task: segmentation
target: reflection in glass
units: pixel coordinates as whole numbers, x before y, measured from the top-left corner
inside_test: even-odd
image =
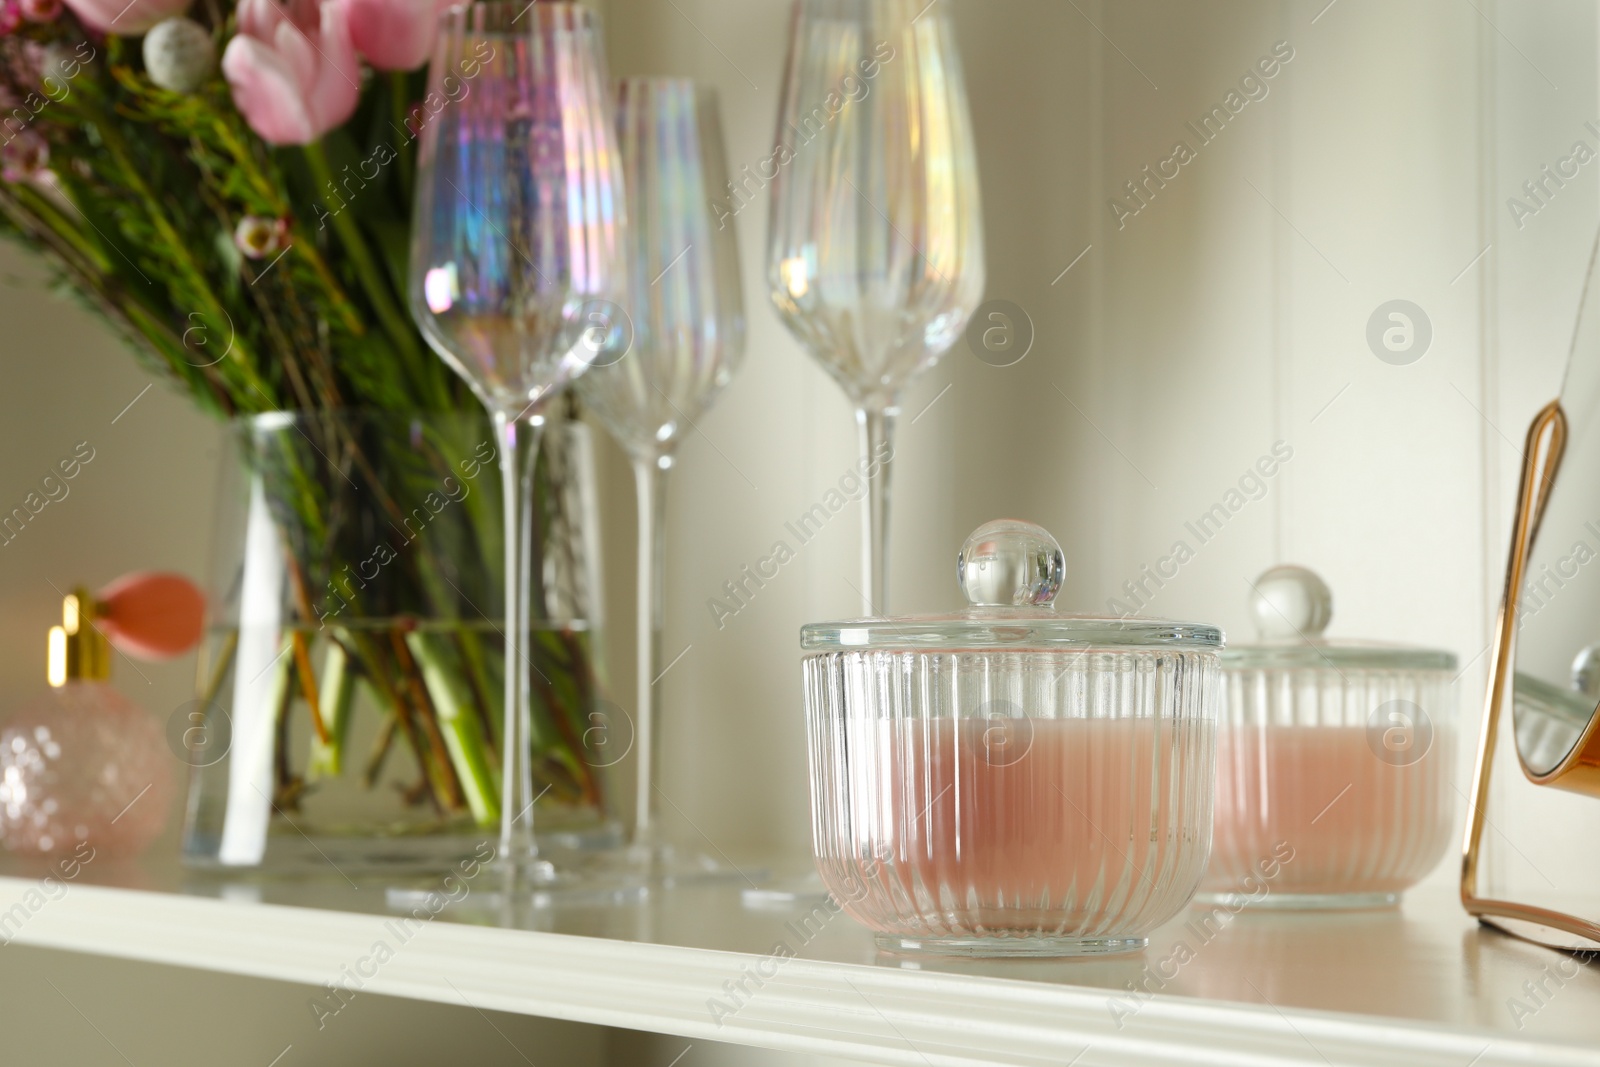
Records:
[[[1595,284],[1595,256],[1591,257],[1559,401],[1566,421],[1566,444],[1531,545],[1518,604],[1513,704],[1516,744],[1526,771],[1538,776],[1550,775],[1567,759],[1597,710],[1592,649],[1600,640],[1600,287]],[[1594,252],[1600,256],[1599,235]]]

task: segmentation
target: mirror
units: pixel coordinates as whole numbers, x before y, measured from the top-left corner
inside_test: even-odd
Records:
[[[1598,234],[1584,285],[1560,397],[1566,432],[1564,452],[1558,451],[1549,460],[1548,486],[1541,512],[1535,516],[1524,579],[1518,592],[1512,701],[1515,742],[1525,772],[1537,781],[1557,773],[1590,732],[1600,701],[1600,283],[1595,278],[1600,239]],[[1549,783],[1575,788],[1593,783],[1582,775]]]
[[[1594,873],[1592,848],[1567,849],[1568,865],[1559,884],[1522,855],[1525,867],[1537,873],[1545,886],[1515,885],[1513,880],[1484,878],[1482,870],[1492,777],[1504,702],[1508,694],[1513,704],[1513,745],[1524,773],[1533,782],[1600,798],[1600,515],[1600,278],[1600,236],[1598,232],[1584,283],[1560,396],[1535,415],[1527,434],[1515,511],[1505,598],[1497,622],[1488,675],[1487,698],[1462,857],[1461,898],[1468,913],[1506,933],[1552,948],[1589,953],[1600,951],[1600,922],[1592,921]],[[1544,802],[1557,799],[1551,791],[1536,791],[1540,819],[1572,819]],[[1573,822],[1570,838],[1575,843],[1594,836]],[[1500,881],[1498,889],[1479,888]]]

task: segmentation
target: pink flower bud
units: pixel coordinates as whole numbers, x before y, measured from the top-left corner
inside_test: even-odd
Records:
[[[272,0],[242,0],[237,18],[242,31],[228,43],[221,66],[232,90],[234,102],[253,130],[267,142],[278,145],[307,144],[349,119],[359,101],[360,66],[351,42],[345,14],[346,0],[293,0],[282,8]]]
[[[373,67],[382,70],[412,70],[430,59],[437,33],[440,14],[462,0],[347,0],[346,7],[350,35],[356,49]]]

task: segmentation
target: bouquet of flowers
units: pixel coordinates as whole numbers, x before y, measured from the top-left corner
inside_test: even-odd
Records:
[[[415,137],[427,113],[416,73],[430,49],[437,4],[384,0],[242,0],[235,9],[215,1],[154,0],[4,0],[0,5],[0,210],[11,230],[52,257],[68,281],[208,409],[223,414],[352,406],[419,411],[449,410],[470,402],[453,376],[424,347],[403,302]]]
[[[442,0],[51,0],[0,0],[0,230],[48,257],[66,287],[103,315],[155,369],[176,382],[203,410],[240,422],[247,465],[263,483],[281,540],[297,622],[281,637],[275,806],[292,811],[319,781],[342,774],[352,694],[362,680],[381,714],[363,776],[375,783],[392,749],[410,750],[417,781],[404,790],[406,802],[443,822],[498,820],[499,642],[478,626],[493,617],[501,552],[496,478],[468,479],[495,456],[493,433],[463,385],[427,348],[407,311],[405,295],[415,147],[420,130],[445,102],[428,99],[422,68],[432,48]],[[599,807],[599,782],[580,751],[590,687],[588,646],[555,626],[538,638],[534,768],[555,796]],[[558,512],[566,489],[558,457],[542,463],[535,505]],[[239,635],[217,647],[203,699],[223,693]],[[300,767],[287,753],[291,717],[309,731],[312,748]],[[262,413],[288,413],[293,435],[263,432]]]

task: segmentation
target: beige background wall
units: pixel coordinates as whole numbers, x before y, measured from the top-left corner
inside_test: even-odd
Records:
[[[1058,603],[1095,611],[1184,539],[1196,555],[1148,604],[1150,614],[1221,622],[1234,640],[1250,640],[1247,581],[1278,561],[1315,567],[1336,591],[1335,634],[1451,648],[1462,660],[1459,788],[1467,791],[1492,607],[1499,596],[1511,496],[1526,419],[1554,393],[1596,215],[1595,174],[1586,171],[1519,231],[1503,202],[1541,164],[1559,157],[1595,115],[1595,16],[1589,4],[1288,2],[1062,4],[1054,0],[991,0],[955,6],[978,133],[988,229],[990,295],[1024,307],[1038,334],[1031,354],[1014,368],[990,368],[960,345],[906,394],[895,478],[892,599],[896,610],[942,610],[958,602],[949,564],[964,535],[986,518],[1017,514],[1050,527],[1068,551],[1068,581]],[[752,333],[747,366],[683,451],[671,506],[666,657],[690,650],[663,681],[667,708],[665,789],[720,846],[805,848],[803,732],[795,667],[796,630],[803,622],[854,615],[858,524],[837,520],[721,631],[705,605],[742,563],[754,560],[855,458],[851,413],[843,397],[766,310],[764,219],[754,210],[739,218]],[[694,75],[720,90],[734,166],[763,157],[772,140],[788,6],[701,0],[608,0],[616,72]],[[1121,227],[1106,201],[1159,159],[1279,41],[1294,51],[1268,89]],[[1432,322],[1433,344],[1416,364],[1395,367],[1376,358],[1364,336],[1374,310],[1394,298],[1418,303]],[[1279,441],[1294,451],[1267,489],[1204,546],[1185,529]],[[609,510],[608,538],[627,544],[632,508],[624,497]],[[628,634],[617,634],[619,679],[630,663]],[[613,617],[627,617],[626,591],[613,586]],[[1540,807],[1517,790],[1516,810]]]
[[[1596,119],[1596,14],[1584,1],[1239,0],[1181,4],[1165,0],[941,0],[955,12],[978,129],[989,240],[990,295],[1023,306],[1038,332],[1032,353],[1015,368],[993,369],[959,348],[907,393],[895,477],[894,608],[933,611],[955,603],[950,558],[973,525],[1006,513],[1049,526],[1069,552],[1066,605],[1099,609],[1279,440],[1295,449],[1283,472],[1157,595],[1152,613],[1218,622],[1247,640],[1246,580],[1281,559],[1315,566],[1337,592],[1336,633],[1450,647],[1462,657],[1463,791],[1523,427],[1553,391],[1598,207],[1594,166],[1519,230],[1503,201]],[[704,603],[855,461],[848,405],[766,309],[763,212],[739,217],[751,330],[747,365],[683,451],[670,503],[666,658],[688,651],[665,678],[665,792],[703,834],[726,851],[804,851],[808,836],[795,630],[804,622],[853,614],[858,524],[842,515],[721,631]],[[51,464],[86,439],[97,451],[67,500],[50,506],[0,557],[0,712],[42,689],[42,633],[56,615],[57,588],[153,566],[203,573],[217,452],[213,429],[135,365],[89,318],[44,290],[35,267],[7,248],[0,265],[0,503],[20,499]],[[692,75],[719,88],[734,166],[769,153],[788,12],[778,0],[607,0],[614,72]],[[7,1037],[43,1043],[82,1024],[38,989],[41,975],[138,1007],[115,1025],[152,1049],[182,1040],[203,987],[206,1021],[224,1017],[269,1034],[275,995],[264,983],[217,979],[0,949],[0,984],[27,993],[29,1023]],[[1121,230],[1105,204],[1281,40],[1295,52],[1269,90]],[[630,693],[632,495],[620,457],[607,447],[605,494],[615,695]],[[1496,817],[1554,881],[1579,877],[1546,838],[1597,813],[1535,801],[1507,778]],[[1396,297],[1419,303],[1433,322],[1432,349],[1411,367],[1380,363],[1363,338],[1372,310]],[[118,666],[118,684],[162,717],[189,697],[190,666]],[[680,1046],[577,1032],[570,1062],[669,1063]],[[481,1023],[464,1010],[380,1011],[375,997],[368,1037],[420,1026],[468,1036]],[[682,1064],[767,1062],[755,1054],[697,1050]]]

